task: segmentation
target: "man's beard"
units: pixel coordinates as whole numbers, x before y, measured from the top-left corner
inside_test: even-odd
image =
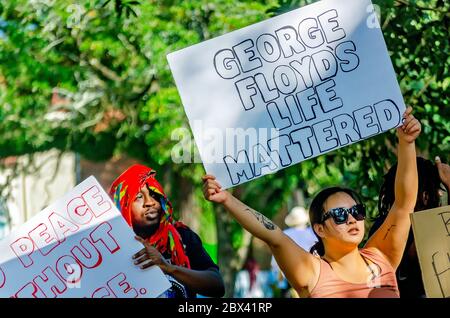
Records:
[[[141,237],[145,239],[147,239],[151,237],[157,230],[158,229],[160,224],[158,223],[156,224],[149,225],[143,226],[137,225],[133,225],[133,229],[136,234]]]

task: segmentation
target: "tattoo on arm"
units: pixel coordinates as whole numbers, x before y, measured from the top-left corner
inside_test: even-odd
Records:
[[[391,225],[388,229],[383,239],[384,241],[386,239],[388,235],[392,228],[396,226],[397,225]]]
[[[251,212],[256,218],[259,222],[263,224],[265,228],[269,230],[273,230],[276,229],[276,225],[273,224],[270,219],[252,209],[248,208],[247,208],[244,210]]]

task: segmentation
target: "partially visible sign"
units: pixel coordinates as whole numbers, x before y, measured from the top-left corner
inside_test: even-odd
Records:
[[[62,198],[42,211],[0,242],[0,297],[37,298],[72,297],[105,298],[157,297],[171,286],[159,267],[155,266],[142,271],[133,264],[132,255],[144,247],[134,239],[134,234],[108,196],[94,177],[89,177]]]
[[[430,298],[450,298],[450,206],[446,206],[438,208],[412,213],[411,218],[417,252],[419,258],[426,295]]]

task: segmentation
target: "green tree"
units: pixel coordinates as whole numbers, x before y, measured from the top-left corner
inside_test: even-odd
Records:
[[[162,1],[88,0],[71,1],[53,0],[12,0],[0,4],[0,158],[33,153],[54,148],[78,152],[85,158],[101,161],[121,153],[137,158],[159,170],[159,174],[167,181],[175,206],[183,206],[189,197],[200,213],[203,237],[213,236],[207,229],[216,229],[218,246],[218,261],[227,283],[227,295],[231,296],[235,272],[241,267],[249,238],[225,212],[202,200],[200,178],[204,171],[201,164],[172,163],[172,151],[179,142],[175,132],[184,127],[184,133],[191,137],[188,124],[166,60],[169,53],[313,2],[301,0],[247,1],[243,0],[189,1],[166,0]],[[374,0],[380,9],[381,25],[406,103],[412,105],[425,128],[417,146],[425,157],[439,156],[449,161],[450,135],[448,88],[450,84],[449,68],[449,3],[441,0],[419,1]],[[273,217],[283,208],[295,189],[302,188],[309,199],[322,187],[337,183],[359,189],[374,216],[378,190],[383,174],[395,161],[395,135],[392,131],[286,169],[235,188],[234,194],[269,217]],[[184,150],[194,151],[196,145],[187,143]]]

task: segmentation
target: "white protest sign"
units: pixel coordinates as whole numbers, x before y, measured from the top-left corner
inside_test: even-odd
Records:
[[[405,106],[372,3],[368,0],[324,0],[172,53],[167,57],[203,163],[207,173],[215,175],[224,188],[231,187],[319,155],[373,136],[400,125]]]
[[[443,207],[412,213],[411,218],[415,244],[422,274],[425,291],[428,298],[450,298],[450,206]]]
[[[64,297],[79,298],[77,297],[100,298],[157,297],[170,287],[169,282],[159,267],[153,266],[147,270],[142,270],[133,264],[132,255],[144,247],[134,239],[134,234],[108,196],[94,177],[89,177],[62,198],[42,211],[7,237],[0,241],[0,297],[37,297],[41,298]]]

